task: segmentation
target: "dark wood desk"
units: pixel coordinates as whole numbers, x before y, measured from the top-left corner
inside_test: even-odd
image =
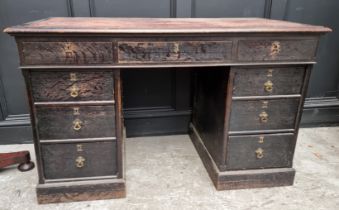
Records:
[[[192,71],[195,85],[194,92],[192,121],[190,125],[190,136],[217,190],[292,185],[295,173],[292,163],[302,109],[312,66],[315,62],[315,57],[320,35],[332,31],[328,28],[281,21],[252,18],[248,19],[188,19],[60,18],[51,18],[5,29],[5,32],[15,36],[20,56],[20,66],[25,77],[30,104],[39,177],[37,193],[39,203],[45,203],[125,197],[123,125],[120,72],[132,68],[166,68],[186,67]]]

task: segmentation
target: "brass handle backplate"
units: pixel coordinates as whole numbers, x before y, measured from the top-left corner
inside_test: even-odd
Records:
[[[173,48],[173,53],[178,54],[180,49],[179,48],[179,44],[178,43],[174,43]]]
[[[259,141],[257,141],[261,144],[264,143],[264,136],[260,136],[259,139]]]
[[[79,88],[74,84],[71,88],[70,92],[70,96],[74,98],[78,96],[79,94]]]
[[[268,114],[264,111],[259,114],[260,122],[265,123],[269,122],[268,121]]]
[[[75,164],[77,168],[81,168],[85,166],[85,163],[86,159],[82,156],[78,156],[75,160]]]
[[[83,152],[83,144],[77,144],[76,146],[77,152]]]
[[[264,87],[265,91],[271,93],[273,90],[273,84],[269,79],[268,81],[264,83]]]
[[[73,115],[80,115],[80,111],[79,113],[80,108],[78,107],[73,107]]]
[[[76,73],[70,73],[70,81],[74,81],[73,82],[77,81],[77,78]]]
[[[255,152],[256,153],[256,157],[259,159],[262,159],[264,156],[264,150],[262,148],[258,148]]]
[[[73,129],[77,131],[81,129],[82,125],[81,127],[82,121],[81,120],[77,119],[73,121]]]
[[[281,49],[281,46],[279,41],[274,41],[271,46],[271,56],[275,56],[280,53]]]

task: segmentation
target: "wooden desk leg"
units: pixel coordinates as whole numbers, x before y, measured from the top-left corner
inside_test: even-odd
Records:
[[[30,170],[34,168],[34,164],[31,160],[29,151],[19,151],[21,152],[2,153],[0,153],[0,168],[3,168],[11,165],[18,164],[18,170],[22,172],[25,172]]]

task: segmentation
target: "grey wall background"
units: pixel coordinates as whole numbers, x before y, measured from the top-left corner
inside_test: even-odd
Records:
[[[323,37],[318,52],[318,63],[315,67],[312,76],[302,121],[304,126],[315,125],[320,125],[339,122],[339,19],[337,15],[339,8],[339,0],[207,0],[72,0],[0,0],[0,27],[2,31],[5,27],[52,16],[75,17],[81,16],[88,17],[156,17],[174,18],[179,17],[261,17],[293,21],[327,26],[332,28],[334,32]],[[187,122],[190,116],[190,72],[165,70],[155,73],[145,69],[142,73],[134,71],[128,71],[124,73],[124,96],[125,116],[129,136],[156,134],[181,133],[185,131]],[[28,113],[28,107],[23,78],[19,69],[19,60],[16,46],[13,38],[4,33],[0,33],[0,144],[31,142],[32,137]]]

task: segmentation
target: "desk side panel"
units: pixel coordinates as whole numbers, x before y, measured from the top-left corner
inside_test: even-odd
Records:
[[[224,148],[223,150],[224,142],[224,121],[225,117],[226,95],[228,76],[228,68],[224,67],[214,68],[195,70],[195,89],[192,120],[194,125],[200,134],[203,142],[208,151],[209,152],[219,168],[222,168],[224,164]]]

